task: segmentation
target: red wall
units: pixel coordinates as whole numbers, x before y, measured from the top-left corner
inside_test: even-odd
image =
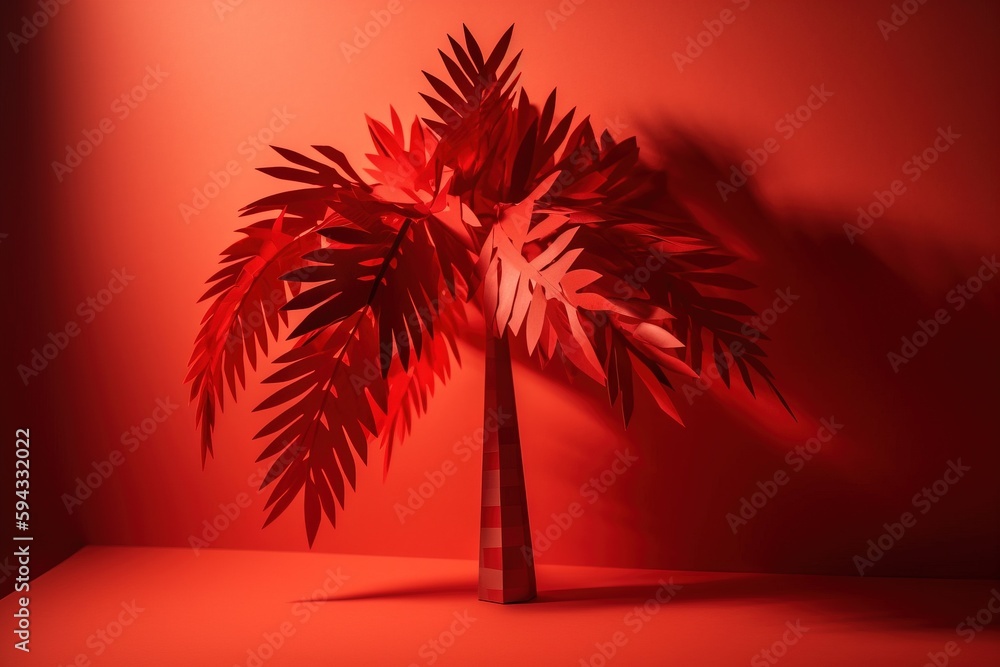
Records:
[[[585,2],[551,28],[558,2],[403,2],[401,11],[348,63],[340,45],[386,4],[375,2],[245,2],[220,18],[209,1],[69,3],[14,57],[43,74],[24,85],[31,100],[47,109],[24,170],[36,199],[54,210],[20,217],[0,249],[33,300],[16,336],[9,371],[73,320],[81,331],[28,387],[8,373],[52,466],[52,486],[63,494],[118,449],[125,461],[69,517],[57,504],[46,520],[88,543],[184,546],[226,505],[245,492],[252,502],[212,546],[298,550],[306,547],[299,509],[261,531],[263,499],[248,484],[260,446],[249,439],[265,420],[249,410],[263,394],[253,388],[227,409],[218,431],[217,456],[202,473],[183,376],[203,308],[195,302],[237,224],[236,209],[276,187],[252,168],[277,163],[246,140],[288,109],[273,144],[300,149],[319,143],[340,146],[359,165],[368,147],[363,113],[385,119],[390,103],[405,117],[426,113],[420,69],[441,70],[435,51],[466,22],[487,45],[515,21],[514,48],[524,48],[522,81],[536,99],[557,85],[563,110],[574,104],[600,126],[617,118],[647,146],[670,133],[674,189],[718,225],[733,228],[738,248],[754,258],[743,267],[760,286],[753,305],[765,309],[784,288],[799,298],[767,330],[773,370],[799,418],[794,423],[764,391],[755,403],[743,389],[711,390],[691,402],[677,396],[688,427],[682,429],[646,405],[626,434],[597,390],[576,390],[525,365],[515,369],[533,527],[543,530],[575,501],[585,510],[537,559],[547,561],[725,570],[856,573],[852,558],[908,510],[916,522],[866,575],[997,576],[1000,571],[1000,488],[996,483],[997,279],[959,310],[946,297],[997,250],[998,97],[995,73],[997,9],[988,3],[927,3],[885,40],[877,22],[891,17],[891,2]],[[481,425],[481,353],[472,337],[463,347],[464,364],[397,455],[385,484],[378,464],[366,471],[334,530],[321,528],[317,550],[475,557],[480,464],[452,447]],[[736,194],[722,203],[714,182],[772,137],[779,147]],[[450,458],[459,470],[402,526],[393,507]],[[895,374],[886,356],[941,307],[950,320]],[[883,217],[851,244],[843,228],[898,178],[907,188]],[[790,478],[735,536],[726,518],[779,470]],[[972,469],[923,515],[911,499],[959,459]],[[59,182],[51,164],[104,120],[113,130]],[[916,182],[903,165],[949,127],[960,136]],[[202,212],[186,221],[180,209],[232,160],[239,171]],[[800,471],[785,455],[814,435],[827,416],[844,426]],[[726,9],[733,20],[681,72],[673,56]],[[133,452],[121,435],[153,414],[158,398],[180,406]],[[614,462],[616,449],[639,457],[604,494],[580,488]],[[808,101],[813,85],[834,94],[792,133],[776,122]],[[91,320],[85,303],[123,269],[135,278]],[[114,101],[145,79],[149,91],[132,109]]]

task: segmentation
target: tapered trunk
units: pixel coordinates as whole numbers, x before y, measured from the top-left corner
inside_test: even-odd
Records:
[[[533,599],[537,595],[520,444],[510,352],[507,337],[497,338],[488,332],[486,347],[486,376],[484,422],[482,503],[479,575],[479,596],[481,600],[500,603],[524,602]]]

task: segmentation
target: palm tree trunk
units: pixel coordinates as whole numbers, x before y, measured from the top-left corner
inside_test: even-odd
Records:
[[[486,376],[484,422],[482,503],[479,575],[479,596],[481,600],[500,603],[524,602],[533,599],[536,594],[535,576],[521,454],[509,344],[506,336],[498,339],[488,330],[486,346]]]

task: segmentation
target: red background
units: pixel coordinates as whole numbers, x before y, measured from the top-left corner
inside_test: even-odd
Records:
[[[489,47],[512,21],[525,85],[536,100],[557,86],[563,111],[574,104],[600,127],[617,118],[647,146],[667,128],[686,130],[691,148],[671,161],[677,193],[737,222],[737,246],[752,256],[742,269],[762,287],[750,296],[755,307],[766,308],[777,288],[801,297],[768,331],[772,368],[799,418],[794,423],[764,391],[755,403],[744,389],[715,387],[691,404],[676,396],[687,426],[683,429],[645,404],[626,433],[598,390],[575,389],[526,365],[515,368],[532,526],[545,529],[625,447],[640,459],[538,559],[550,562],[693,569],[854,574],[852,558],[911,506],[911,498],[959,458],[973,469],[869,573],[877,575],[996,577],[1000,574],[996,338],[998,281],[990,282],[896,375],[885,356],[946,302],[945,295],[997,250],[997,9],[987,3],[928,3],[886,41],[875,23],[891,14],[890,3],[752,2],[745,12],[722,0],[691,3],[584,3],[554,30],[545,14],[558,3],[403,2],[402,11],[349,63],[340,49],[382,4],[361,2],[245,2],[220,19],[210,2],[68,4],[7,65],[19,99],[5,130],[19,160],[11,174],[17,205],[0,248],[8,278],[9,426],[32,428],[36,531],[51,563],[84,544],[185,546],[225,504],[248,492],[254,502],[212,546],[294,551],[307,548],[298,507],[263,531],[263,501],[246,482],[261,446],[249,440],[265,419],[249,410],[263,394],[253,388],[227,409],[217,433],[217,458],[201,472],[193,415],[182,380],[203,307],[195,303],[237,226],[237,208],[278,186],[253,168],[278,163],[270,152],[240,153],[241,143],[267,125],[276,106],[295,116],[273,143],[299,150],[316,143],[339,146],[361,167],[368,143],[363,114],[385,119],[391,103],[404,118],[428,112],[417,93],[427,89],[419,70],[443,71],[435,52],[465,23]],[[365,471],[335,529],[321,528],[317,551],[474,557],[478,541],[479,459],[460,463],[451,447],[482,424],[482,357],[474,335],[463,344],[463,364],[395,457],[385,484],[378,463]],[[715,174],[776,135],[775,122],[805,102],[815,84],[835,93],[725,205],[715,193]],[[784,454],[816,433],[821,418],[833,416],[845,428],[734,537],[725,516],[785,464]],[[932,143],[940,126],[962,136],[853,246],[842,227],[901,175],[902,164]],[[58,498],[121,445],[121,434],[151,415],[158,397],[181,405],[72,515]],[[72,319],[83,331],[26,387],[15,368]],[[393,507],[449,457],[459,470],[403,525]],[[106,116],[117,126],[74,171],[58,182],[51,165]],[[681,73],[671,55],[729,6],[738,17]],[[76,307],[123,267],[136,278],[92,323],[83,324]],[[241,170],[204,211],[186,223],[179,209],[232,159]],[[112,113],[112,101],[142,81],[147,65],[169,74],[124,120]]]

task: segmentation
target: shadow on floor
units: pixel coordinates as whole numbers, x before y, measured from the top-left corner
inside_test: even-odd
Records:
[[[729,606],[754,605],[785,605],[791,618],[798,613],[804,620],[812,612],[821,613],[825,618],[851,625],[862,623],[897,629],[953,628],[985,607],[994,591],[1000,590],[1000,582],[984,580],[907,579],[782,575],[668,573],[650,571],[633,578],[632,582],[546,589],[543,575],[537,599],[530,606],[573,608],[621,607],[625,612],[648,603],[656,607],[656,592],[672,583],[678,586],[669,604],[674,606],[723,604]],[[476,580],[468,577],[456,577],[410,585],[389,586],[324,598],[313,602],[345,603],[353,601],[408,598],[454,598],[471,601],[477,597]]]

